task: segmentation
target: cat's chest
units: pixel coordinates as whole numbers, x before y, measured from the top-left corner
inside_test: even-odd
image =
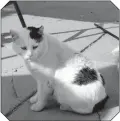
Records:
[[[48,54],[47,54],[42,58],[38,60],[38,64],[39,63],[45,66],[46,67],[50,68],[54,70],[58,67],[59,63],[59,60],[56,54],[51,52]]]
[[[40,73],[44,73],[42,74],[49,76],[54,76],[54,74],[56,70],[57,69],[59,64],[59,60],[55,54],[54,53],[50,54],[51,53],[47,54],[44,56],[44,57],[34,61],[28,62],[26,62],[26,64],[28,68],[32,73],[36,75],[36,74]]]

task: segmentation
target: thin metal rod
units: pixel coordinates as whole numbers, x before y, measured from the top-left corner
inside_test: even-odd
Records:
[[[102,31],[103,29],[103,32],[108,34],[112,36],[118,40],[119,40],[119,37],[115,35],[107,30],[103,28],[97,24],[94,23],[94,24],[96,27],[101,29]]]
[[[16,54],[14,55],[9,56],[5,57],[2,57],[1,60],[8,59],[9,58],[16,57],[18,55]]]
[[[19,18],[23,28],[27,26],[26,25],[21,12],[18,5],[16,1],[13,2],[13,3],[16,10],[17,14]]]
[[[84,48],[79,52],[82,53],[87,49],[90,47],[99,40],[106,34],[104,33],[100,36],[94,41]]]

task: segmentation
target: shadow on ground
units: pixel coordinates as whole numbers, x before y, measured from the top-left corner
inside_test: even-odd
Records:
[[[106,91],[108,94],[110,98],[109,99],[106,105],[105,106],[106,109],[109,109],[114,107],[119,106],[119,76],[118,72],[117,67],[116,65],[111,65],[111,66],[103,68],[99,70],[105,79],[106,85],[105,84],[106,90]]]
[[[66,1],[62,2],[56,1],[58,2],[52,1],[32,1],[18,1],[18,4],[23,15],[24,14],[29,14],[40,16],[49,17],[58,18],[74,20],[98,22],[114,22],[119,21],[119,9],[110,1],[76,1],[68,2]],[[11,5],[8,6],[4,8],[10,8],[10,11],[5,11],[3,8],[2,11],[2,17],[4,17],[13,13],[15,13],[14,7]],[[30,9],[33,8],[35,9]]]
[[[12,40],[10,37],[9,39],[10,33],[2,33],[1,38],[1,45],[4,45],[13,41]]]

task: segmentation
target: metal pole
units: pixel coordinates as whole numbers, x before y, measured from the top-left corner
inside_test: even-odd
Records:
[[[21,12],[18,5],[16,1],[13,1],[14,6],[16,10],[17,14],[19,18],[23,28],[27,26],[26,25]]]
[[[115,35],[107,30],[103,28],[97,24],[94,23],[94,24],[96,27],[101,29],[102,31],[103,29],[103,32],[108,34],[112,36],[118,40],[119,40],[119,37]]]

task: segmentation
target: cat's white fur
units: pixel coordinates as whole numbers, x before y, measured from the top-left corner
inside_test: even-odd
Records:
[[[13,43],[13,49],[14,49],[16,53],[21,55],[25,61],[25,62],[33,77],[36,79],[37,83],[37,91],[36,95],[31,98],[30,101],[32,103],[31,109],[35,111],[39,111],[43,109],[47,103],[47,99],[54,89],[54,92],[53,96],[60,104],[60,109],[63,110],[68,110],[80,113],[91,113],[93,108],[95,104],[105,98],[106,94],[105,89],[102,83],[99,72],[97,73],[98,75],[98,79],[99,81],[86,85],[76,85],[71,83],[74,81],[75,74],[77,74],[80,69],[82,69],[86,62],[82,62],[79,58],[74,59],[74,51],[66,45],[58,40],[52,36],[44,32],[42,40],[38,45],[38,47],[36,50],[32,50],[31,45],[36,45],[35,40],[31,39],[29,36],[29,30],[25,29],[21,29],[18,31],[12,30],[10,31],[12,36],[15,41]],[[28,50],[25,51],[20,49],[21,46],[27,46]],[[94,68],[94,64],[90,62],[89,68]]]
[[[94,105],[98,103],[100,100],[104,99],[106,95],[105,88],[104,88],[102,83],[101,80],[99,73],[98,72],[99,81],[85,85],[74,85],[71,83],[75,78],[76,74],[78,74],[78,71],[82,69],[83,68],[85,63],[84,62],[80,62],[80,60],[78,57],[75,63],[70,63],[66,65],[66,66],[62,68],[57,70],[55,74],[56,81],[55,82],[55,97],[56,97],[58,102],[63,105],[67,105],[66,109],[74,111],[78,113],[88,113],[92,112]]]

